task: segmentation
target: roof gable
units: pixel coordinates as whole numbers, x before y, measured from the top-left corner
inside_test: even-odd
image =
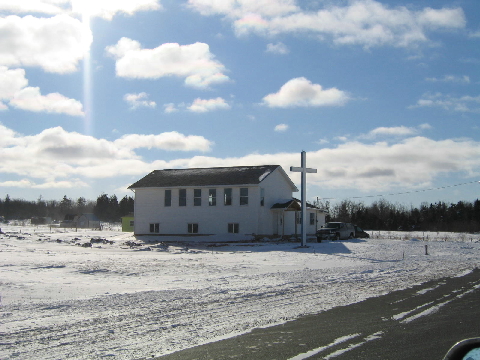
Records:
[[[264,165],[260,166],[248,166],[226,167],[203,168],[181,169],[177,169],[155,170],[127,188],[132,189],[154,187],[180,187],[203,186],[223,186],[246,185],[256,185],[260,183],[269,176],[272,172],[281,167],[280,165]]]

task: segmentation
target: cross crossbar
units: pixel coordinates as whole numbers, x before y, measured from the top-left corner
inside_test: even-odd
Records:
[[[291,166],[290,169],[290,171],[295,172],[300,172],[313,173],[317,173],[317,169],[309,168],[295,167]]]

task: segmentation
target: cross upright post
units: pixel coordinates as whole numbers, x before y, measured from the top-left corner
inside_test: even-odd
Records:
[[[300,172],[301,174],[301,233],[302,241],[301,246],[306,248],[306,242],[307,230],[306,223],[307,225],[306,196],[306,173],[317,173],[317,169],[307,168],[306,165],[306,152],[302,150],[301,155],[301,167],[295,167],[291,166],[289,171],[296,172]]]

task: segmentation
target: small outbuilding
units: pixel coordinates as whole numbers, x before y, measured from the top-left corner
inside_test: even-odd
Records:
[[[92,213],[85,213],[75,218],[76,226],[78,228],[101,229],[100,228],[100,221],[97,216],[96,216]]]
[[[131,214],[121,217],[122,223],[122,232],[134,232],[134,213],[129,213]]]

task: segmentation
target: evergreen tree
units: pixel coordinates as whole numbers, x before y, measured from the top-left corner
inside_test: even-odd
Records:
[[[109,215],[109,200],[108,195],[104,194],[103,194],[98,197],[95,205],[93,210],[95,215],[102,221],[109,221],[108,217]]]
[[[67,197],[65,194],[62,200],[59,205],[60,209],[60,212],[63,216],[71,213],[73,209],[73,203],[71,199],[67,198]]]
[[[132,197],[128,196],[124,196],[121,200],[119,204],[119,215],[121,216],[119,217],[128,215],[129,213],[133,213],[134,209],[134,200]]]

